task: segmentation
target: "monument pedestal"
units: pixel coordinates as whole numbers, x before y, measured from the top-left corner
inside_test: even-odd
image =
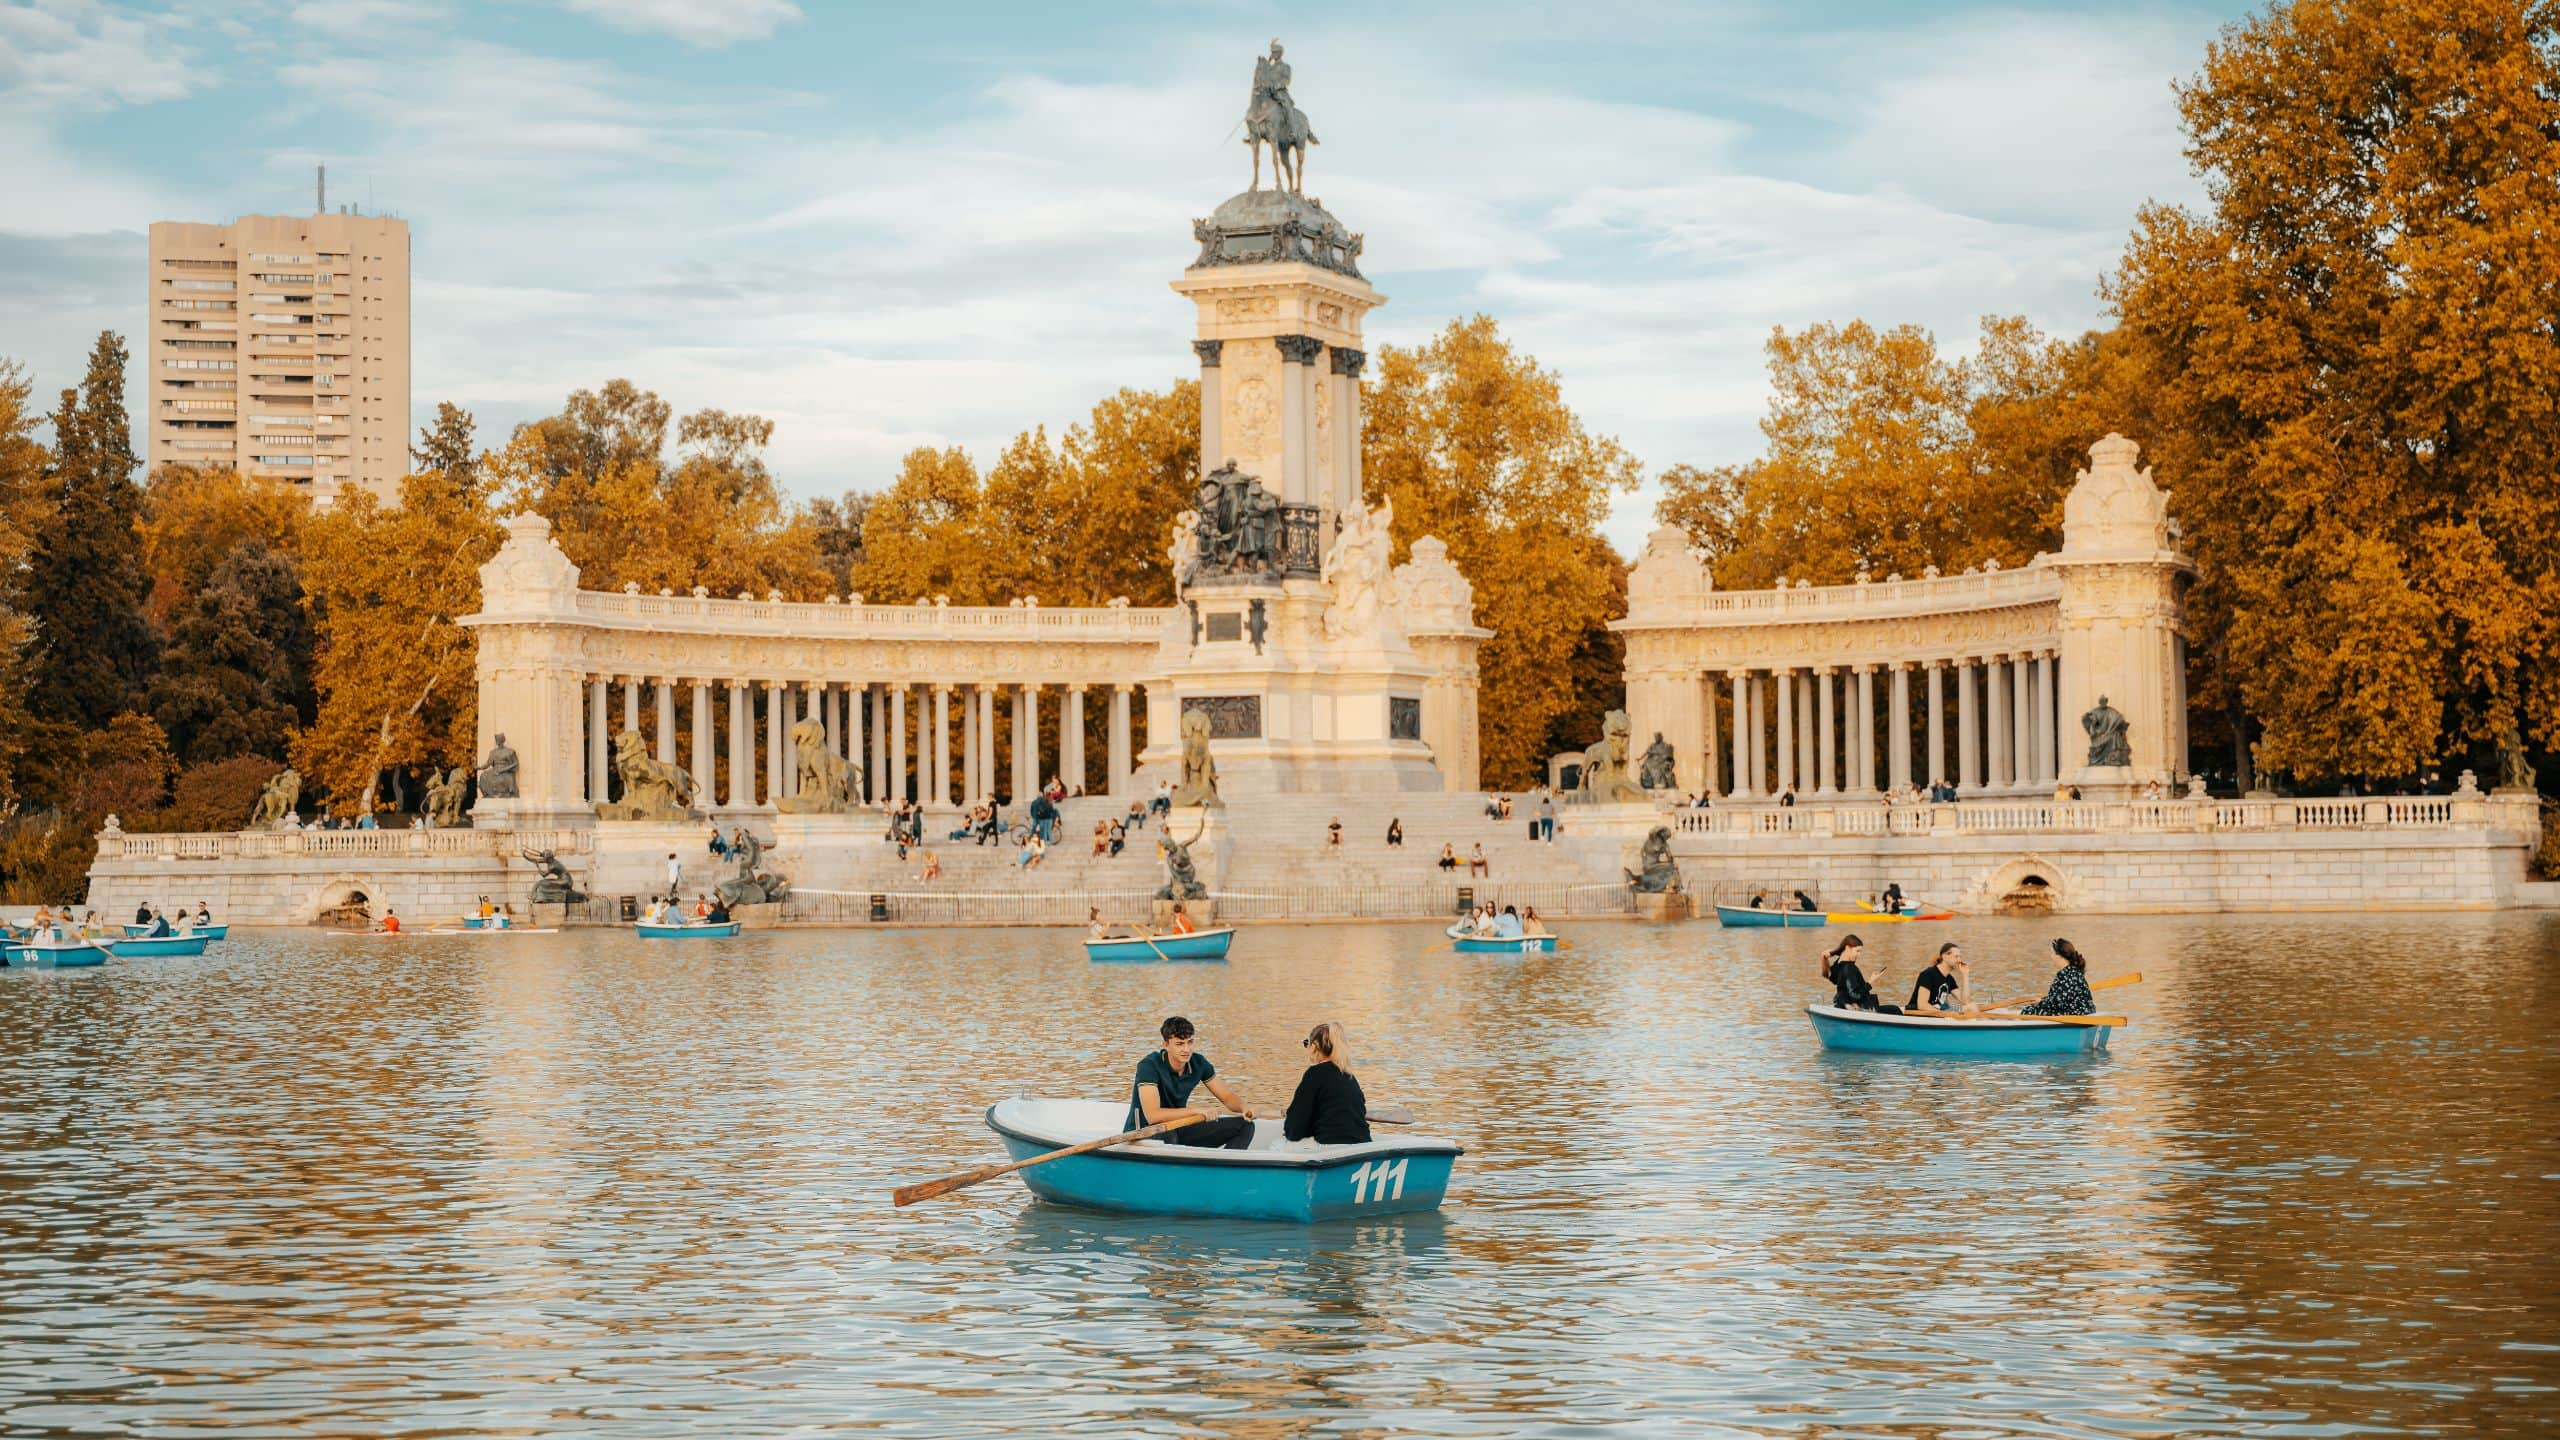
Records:
[[[727,877],[708,848],[709,822],[696,820],[675,822],[595,821],[595,861],[580,887],[592,896],[663,896],[668,890],[667,861],[672,854],[683,868],[682,892],[689,899],[697,891],[708,892],[715,878]]]
[[[1637,914],[1641,919],[1659,921],[1689,919],[1695,914],[1690,895],[1681,891],[1639,892],[1635,897]]]
[[[2078,790],[2081,802],[2129,801],[2140,798],[2136,772],[2132,766],[2094,766],[2084,765],[2073,770],[2064,777],[2063,785]]]
[[[858,812],[843,814],[777,814],[764,825],[773,840],[758,868],[787,879],[795,891],[857,888],[858,861],[872,850],[888,849],[887,821],[877,813]],[[735,874],[734,864],[723,863],[721,879]]]
[[[484,798],[477,801],[469,812],[469,827],[478,830],[563,830],[587,828],[597,823],[592,806],[544,804],[515,798]]]

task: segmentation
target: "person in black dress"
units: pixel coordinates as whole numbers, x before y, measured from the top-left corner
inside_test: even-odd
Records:
[[[1948,942],[1942,945],[1933,963],[1918,975],[1905,1007],[1906,1011],[1928,1013],[1970,1009],[1969,970],[1958,943]]]
[[[2055,972],[2048,993],[2043,999],[2021,1008],[2017,1013],[2025,1015],[2090,1015],[2095,1013],[2094,997],[2087,983],[2085,958],[2067,939],[2057,938],[2052,945],[2055,961]]]
[[[1372,1139],[1366,1116],[1365,1096],[1357,1079],[1342,1066],[1347,1056],[1347,1036],[1338,1022],[1318,1023],[1302,1043],[1311,1060],[1288,1107],[1283,1126],[1284,1138],[1291,1141],[1311,1139],[1320,1144],[1361,1144]]]
[[[1873,987],[1860,965],[1864,942],[1852,933],[1821,957],[1820,977],[1834,984],[1835,994],[1832,1003],[1837,1008],[1901,1014],[1901,1007],[1880,1002]]]

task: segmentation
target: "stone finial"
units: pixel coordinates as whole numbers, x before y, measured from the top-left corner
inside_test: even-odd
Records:
[[[751,601],[755,598],[750,590],[742,589],[735,597],[740,601]]]
[[[1132,602],[1128,596],[1116,596],[1107,601],[1106,608],[1116,611],[1124,611],[1130,608]]]
[[[530,512],[513,516],[501,523],[507,538],[491,559],[480,567],[482,612],[496,614],[557,611],[571,604],[578,587],[579,571],[552,538],[550,521],[539,514]]]
[[[1399,622],[1408,634],[1473,629],[1473,586],[1450,559],[1447,544],[1435,536],[1423,536],[1412,544],[1407,562],[1393,568],[1387,590]]]
[[[2460,772],[2455,794],[2466,796],[2475,796],[2480,793],[2475,772],[2467,768]]]
[[[2187,782],[2187,798],[2200,801],[2208,798],[2206,780],[2200,775],[2189,775]]]
[[[108,836],[118,836],[123,833],[119,816],[111,811],[106,817],[101,833]]]
[[[660,597],[672,598],[675,592],[671,586],[662,586],[657,593]]]
[[[691,587],[690,594],[697,599],[708,599],[710,593],[707,586],[698,584]]]
[[[2170,548],[2166,495],[2155,484],[2149,469],[2136,467],[2140,446],[2119,434],[2111,433],[2090,447],[2091,466],[2076,473],[2074,486],[2065,499],[2063,556],[2150,553]]]
[[[626,581],[621,588],[624,594],[637,595],[641,593],[641,587],[638,581]]]
[[[1924,567],[1923,574],[1923,579],[1932,579],[1939,578],[1941,572],[1938,566],[1933,563]]]
[[[1865,586],[1872,583],[1872,576],[1870,571],[1863,567],[1857,571],[1853,582],[1859,586]]]
[[[860,606],[865,603],[865,595],[861,592],[854,592],[847,597],[847,605]]]
[[[947,594],[936,594],[932,599],[932,605],[938,609],[948,608],[951,602]]]
[[[768,603],[780,603],[783,599],[782,592],[777,588],[767,590],[765,598]]]
[[[1994,557],[1985,560],[1982,566],[1983,572],[1987,574],[1997,574],[2001,569],[2000,562]]]

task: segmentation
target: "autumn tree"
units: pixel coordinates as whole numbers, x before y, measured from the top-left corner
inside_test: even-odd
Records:
[[[303,582],[315,632],[315,719],[289,738],[290,761],[344,814],[375,808],[384,775],[399,768],[462,765],[473,759],[476,718],[475,653],[469,632],[455,622],[479,605],[478,567],[494,554],[502,537],[489,503],[489,466],[470,454],[467,438],[458,452],[449,446],[442,453],[448,468],[416,470],[402,482],[398,507],[385,506],[367,490],[351,490],[309,519],[304,532]]]
[[[893,484],[873,498],[865,513],[862,562],[854,573],[854,588],[873,600],[902,603],[941,595],[958,604],[980,604],[985,591],[979,528],[981,483],[974,463],[963,449],[920,447],[908,453]]]
[[[1393,501],[1397,558],[1420,536],[1437,535],[1475,587],[1478,616],[1498,633],[1480,651],[1483,774],[1495,786],[1522,787],[1543,773],[1550,729],[1578,703],[1574,660],[1616,614],[1615,556],[1597,540],[1613,495],[1635,488],[1640,467],[1613,439],[1591,435],[1564,402],[1558,378],[1509,346],[1489,317],[1458,321],[1420,347],[1382,346],[1377,357],[1378,376],[1365,400],[1364,473],[1370,498]]]
[[[1950,573],[1993,561],[2014,567],[2058,545],[2062,502],[2093,441],[2136,424],[2119,403],[2126,383],[2105,338],[2051,341],[2019,317],[1985,317],[1976,354],[1950,360],[1925,328],[1907,325],[1880,331],[1862,321],[1773,333],[1768,345],[1772,397],[1761,427],[1767,450],[1759,459],[1709,470],[1677,465],[1663,474],[1659,519],[1682,527],[1712,555],[1716,583],[1731,588],[1763,588],[1783,579],[1845,584],[1858,574],[1919,576],[1931,565]]]
[[[171,615],[199,590],[241,545],[253,542],[272,554],[290,557],[299,553],[301,525],[311,509],[308,494],[291,482],[243,475],[231,468],[204,469],[172,464],[156,468],[144,493],[142,513],[135,527],[152,586],[146,609],[156,623],[168,625]]]
[[[136,702],[158,660],[158,640],[143,610],[150,576],[135,554],[135,532],[142,505],[123,392],[126,351],[120,337],[108,331],[98,336],[81,386],[65,390],[53,418],[56,444],[44,488],[48,505],[29,560],[27,609],[36,630],[30,706],[36,718],[97,730]]]
[[[814,526],[787,503],[762,457],[774,426],[762,417],[703,409],[677,423],[672,456],[667,451],[670,406],[654,394],[617,379],[598,392],[576,391],[560,414],[520,426],[507,445],[485,457],[489,481],[502,510],[534,510],[554,522],[556,538],[590,588],[609,589],[636,583],[646,590],[706,588],[717,594],[781,592],[812,599],[827,583]]]
[[[0,813],[18,801],[17,768],[23,755],[28,724],[25,691],[26,660],[34,629],[29,608],[27,561],[50,507],[45,491],[50,456],[32,437],[38,417],[31,406],[32,386],[17,363],[0,358]]]
[[[2146,208],[2108,295],[2154,369],[2167,444],[2155,452],[2202,577],[2189,618],[2277,767],[2305,778],[2410,774],[2453,745],[2494,741],[2518,727],[2549,748],[2560,726],[2560,335],[2560,7],[2521,0],[2327,0],[2279,5],[2227,29],[2179,100],[2190,159],[2207,184],[2205,208]]]

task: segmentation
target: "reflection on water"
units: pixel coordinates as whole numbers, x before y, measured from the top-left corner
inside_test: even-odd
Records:
[[[363,943],[244,932],[206,957],[0,975],[0,1409],[9,1434],[744,1433],[858,1425],[891,1434],[1516,1434],[1574,1426],[1769,1434],[1811,1426],[1973,1435],[2545,1433],[2560,1411],[2560,1129],[2549,1121],[2560,924],[2533,916],[1989,921],[1869,929],[1902,986],[1941,938],[1963,938],[1987,992],[2040,989],[2043,941],[2065,928],[2107,973],[2140,968],[2149,983],[2107,997],[2136,1023],[2102,1058],[1975,1064],[1824,1055],[1801,1014],[1823,933],[1574,926],[1578,952],[1528,960],[1429,954],[1430,927],[1250,928],[1228,966],[1090,966],[1058,931],[751,935],[730,946],[646,946],[613,933]],[[1445,1213],[1304,1228],[1104,1217],[1031,1202],[1011,1180],[901,1213],[887,1190],[997,1155],[979,1113],[1017,1091],[1117,1098],[1162,1015],[1177,1011],[1249,1101],[1284,1104],[1312,1020],[1342,1019],[1372,1098],[1409,1104],[1467,1145]]]

